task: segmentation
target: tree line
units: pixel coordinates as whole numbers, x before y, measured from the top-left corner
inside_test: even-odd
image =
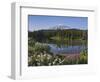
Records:
[[[41,30],[30,32],[29,30],[28,35],[28,37],[36,41],[40,42],[44,42],[49,40],[54,39],[60,38],[60,40],[65,40],[63,39],[68,40],[87,40],[88,36],[87,38],[87,30],[71,29],[58,29],[56,30]]]

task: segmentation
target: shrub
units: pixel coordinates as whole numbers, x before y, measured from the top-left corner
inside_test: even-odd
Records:
[[[88,62],[88,56],[87,49],[83,50],[80,54],[79,64],[87,64]]]

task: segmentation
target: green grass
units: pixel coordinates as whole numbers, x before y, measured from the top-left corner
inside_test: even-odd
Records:
[[[41,43],[37,42],[36,43],[33,39],[33,43],[32,41],[28,41],[28,66],[45,66],[60,65],[65,65],[80,64],[87,64],[88,62],[88,56],[87,49],[83,50],[80,54],[79,57],[75,58],[77,57],[74,57],[70,58],[72,57],[69,58],[65,56],[61,55],[63,54],[54,55],[54,54],[50,52],[50,47],[46,44]]]

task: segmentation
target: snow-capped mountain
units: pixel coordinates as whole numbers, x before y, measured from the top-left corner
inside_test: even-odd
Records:
[[[60,29],[71,29],[71,27],[63,25],[59,25],[49,28],[54,30],[55,28],[55,30]]]
[[[49,28],[53,30],[62,29],[71,29],[82,30],[86,30],[88,29],[80,28],[76,28],[65,25],[59,25]]]

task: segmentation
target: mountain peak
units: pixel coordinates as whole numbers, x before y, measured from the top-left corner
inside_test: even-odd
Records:
[[[54,30],[59,29],[71,29],[71,27],[64,25],[58,25],[51,28],[52,29],[56,29]]]

